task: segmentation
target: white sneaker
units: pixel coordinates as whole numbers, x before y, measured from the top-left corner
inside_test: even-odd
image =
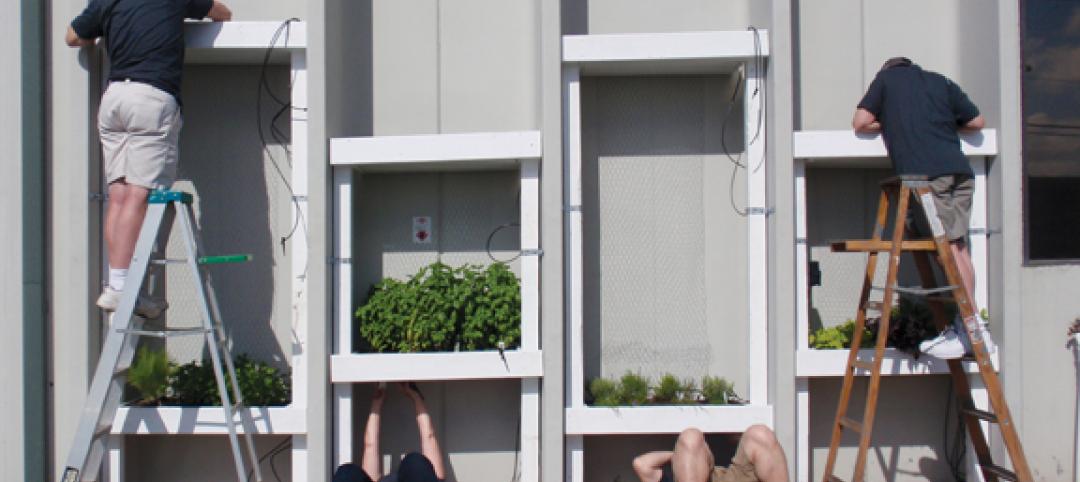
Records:
[[[140,296],[136,301],[136,305],[134,310],[136,315],[149,319],[153,319],[159,317],[161,313],[167,309],[168,305],[166,301],[153,299]],[[122,296],[122,292],[106,286],[97,300],[96,305],[104,311],[111,313],[116,310]]]
[[[963,357],[966,352],[962,339],[967,337],[961,336],[953,326],[949,326],[935,338],[921,342],[918,349],[923,353],[941,359],[954,359]]]

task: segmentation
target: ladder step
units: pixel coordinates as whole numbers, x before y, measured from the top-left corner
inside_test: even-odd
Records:
[[[863,429],[862,423],[854,420],[848,417],[843,417],[840,421],[840,425],[853,431],[861,433]]]
[[[852,363],[852,367],[856,369],[860,369],[870,371],[873,369],[874,365],[873,361],[861,360],[856,360]]]
[[[147,336],[159,338],[167,338],[181,336],[203,335],[210,332],[211,329],[199,327],[197,328],[183,328],[156,330],[117,329],[117,332],[130,335],[141,336]]]
[[[974,408],[964,408],[960,411],[967,415],[973,416],[991,423],[998,423],[998,418],[995,413]]]
[[[188,258],[160,258],[158,259],[154,259],[149,262],[152,264],[157,265],[180,264],[185,264],[188,262]]]
[[[893,242],[885,240],[846,240],[830,243],[831,252],[858,252],[891,251]],[[901,245],[901,251],[936,251],[937,247],[933,240],[904,240]]]
[[[882,312],[883,308],[883,301],[867,301],[864,305],[864,311],[873,311]]]
[[[1015,473],[1009,470],[999,466],[991,464],[980,465],[985,472],[988,472],[999,478],[1015,482],[1019,480]]]
[[[835,476],[831,475],[827,478],[828,482],[844,482],[843,480]]]
[[[926,288],[915,286],[906,287],[896,285],[898,286],[893,286],[893,292],[915,296],[925,296],[951,292],[958,287],[953,285],[931,288]],[[873,286],[872,289],[879,291],[884,290],[884,288],[880,286]]]
[[[204,256],[198,258],[198,263],[202,265],[222,264],[233,263],[239,263],[251,261],[253,259],[253,255],[249,254],[232,254],[228,255]]]
[[[186,204],[191,204],[193,201],[193,196],[189,193],[178,191],[153,190],[149,195],[147,201],[150,204],[166,204],[172,202],[180,202]]]

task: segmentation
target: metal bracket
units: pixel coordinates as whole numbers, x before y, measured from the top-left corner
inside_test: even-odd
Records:
[[[300,202],[307,202],[308,200],[308,196],[306,195],[296,195],[292,196],[293,201]]]
[[[564,211],[567,212],[581,212],[582,210],[582,206],[580,205],[568,205],[564,207]]]
[[[526,249],[521,251],[521,256],[543,256],[543,250],[541,249]]]
[[[93,192],[89,194],[89,201],[94,202],[102,202],[107,201],[108,197],[107,193]]]
[[[351,264],[352,260],[351,258],[340,258],[331,256],[327,258],[327,264]]]
[[[982,228],[969,228],[969,235],[982,235],[989,236],[1002,233],[1000,229]]]
[[[757,207],[746,207],[746,215],[762,215],[767,216],[771,215],[775,213],[775,208]]]

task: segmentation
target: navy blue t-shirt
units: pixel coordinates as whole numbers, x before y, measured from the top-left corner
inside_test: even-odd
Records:
[[[979,115],[979,110],[956,84],[941,74],[924,70],[913,64],[890,67],[878,73],[858,106],[872,113],[881,124],[884,141],[897,175],[924,175],[932,178],[951,174],[974,175],[969,162],[963,154],[957,130]]]
[[[185,46],[183,32],[184,18],[203,19],[212,7],[214,0],[91,0],[85,10],[72,21],[71,25],[76,34],[83,39],[105,38],[110,61],[109,80],[129,79],[152,85],[171,94],[180,102],[180,88]]]

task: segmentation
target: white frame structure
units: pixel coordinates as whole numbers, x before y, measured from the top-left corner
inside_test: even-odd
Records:
[[[291,403],[283,407],[251,407],[258,433],[262,435],[292,435],[292,480],[302,480],[306,477],[307,393],[307,290],[304,275],[308,253],[307,240],[302,236],[294,237],[289,247],[292,264],[292,332],[296,346],[291,359]],[[121,407],[114,420],[108,454],[104,461],[105,481],[120,482],[124,480],[124,452],[125,436],[139,434],[171,434],[226,435],[227,430],[219,407]],[[185,40],[188,53],[196,54],[188,62],[220,64],[261,62],[271,40],[283,21],[239,21],[235,22],[190,22],[185,25]],[[308,160],[306,23],[291,20],[287,35],[282,35],[273,48],[288,56],[291,78],[291,139],[292,165],[290,182],[303,219],[307,218]],[[292,209],[293,222],[299,214]]]
[[[542,153],[542,139],[539,131],[506,132],[341,138],[331,140],[330,155],[333,172],[334,246],[334,348],[331,360],[331,381],[334,385],[335,466],[352,460],[354,426],[352,392],[353,384],[363,382],[418,380],[439,381],[485,379],[521,379],[520,481],[539,482],[539,379],[542,375],[542,354],[539,343],[539,255],[540,160]],[[517,167],[520,173],[521,205],[520,209],[521,291],[521,348],[504,352],[505,362],[498,352],[420,353],[412,354],[357,354],[352,352],[352,230],[353,216],[352,195],[354,171],[426,172],[462,169],[489,170]]]
[[[809,348],[809,323],[808,274],[809,252],[807,232],[806,168],[813,165],[827,166],[873,168],[889,167],[886,148],[879,136],[857,134],[849,130],[836,131],[797,131],[793,137],[796,213],[796,372],[797,424],[795,466],[796,480],[810,480],[809,403],[809,379],[819,377],[843,377],[849,350],[818,350]],[[975,194],[971,211],[970,248],[976,279],[988,279],[987,238],[987,199],[986,178],[989,161],[998,154],[996,130],[984,129],[981,133],[961,135],[962,150],[968,156],[975,174]],[[899,376],[950,373],[945,361],[928,356],[916,361],[905,353],[888,348],[882,363],[882,376]],[[971,378],[974,400],[977,407],[986,410],[989,404],[988,395],[979,378]],[[969,444],[967,472],[970,481],[983,481]],[[974,295],[978,306],[987,306],[989,283],[978,283]],[[974,363],[965,363],[965,370],[976,375],[978,370]],[[873,349],[860,351],[862,357],[873,358]],[[994,364],[998,367],[998,355],[996,351],[992,356]],[[988,430],[988,423],[983,422],[984,433]]]
[[[755,54],[768,59],[768,34],[765,30],[638,34],[574,35],[563,37],[564,174],[566,190],[564,197],[566,244],[566,292],[567,342],[566,475],[567,482],[582,482],[584,478],[584,435],[675,434],[691,425],[708,432],[740,432],[754,424],[773,425],[773,408],[768,403],[768,360],[767,243],[766,170],[764,137],[753,137],[761,104],[758,97],[765,73],[757,71]],[[742,68],[745,76],[744,105],[746,159],[754,166],[761,160],[761,168],[749,170],[746,177],[747,203],[750,214],[747,220],[747,318],[749,345],[749,406],[638,407],[589,407],[584,404],[583,291],[582,158],[581,77],[589,75],[642,75],[704,73],[730,73]]]

